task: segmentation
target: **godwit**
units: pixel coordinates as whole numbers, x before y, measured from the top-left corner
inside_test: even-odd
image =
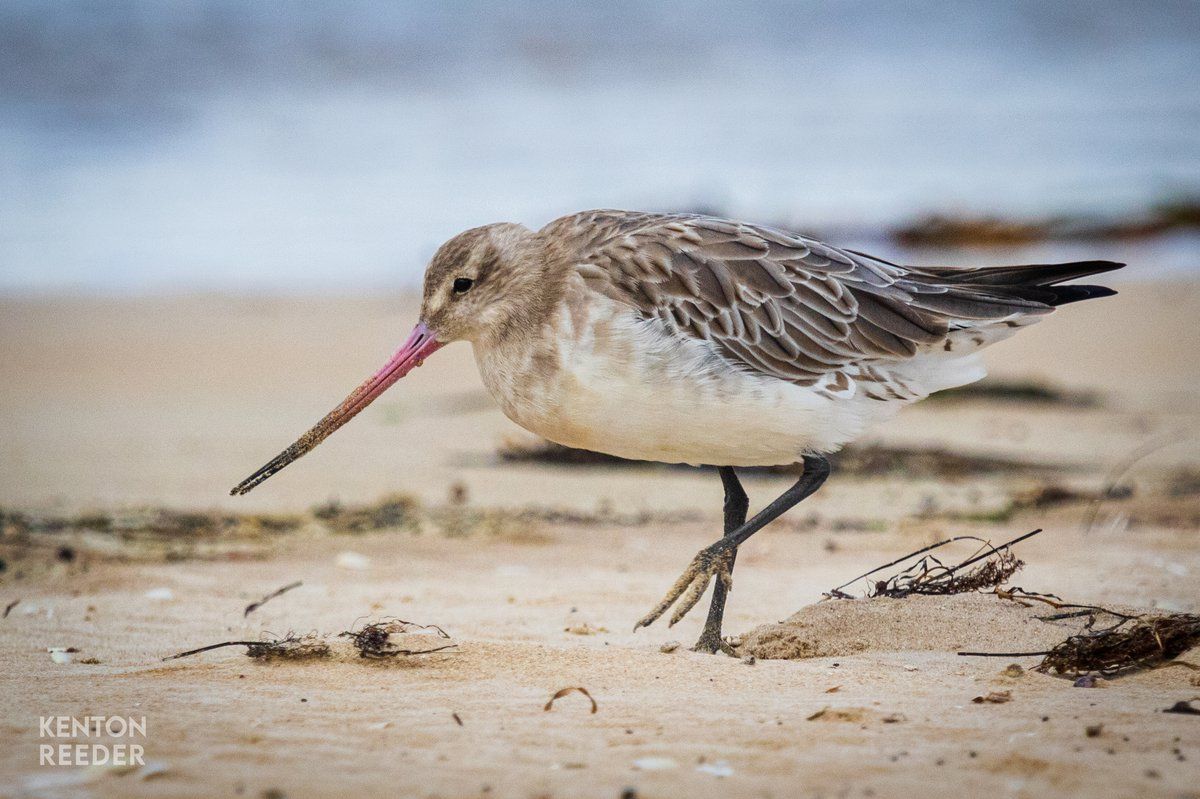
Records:
[[[393,358],[307,433],[231,492],[244,494],[313,448],[446,342],[470,341],[485,386],[509,419],[554,442],[640,460],[717,465],[725,493],[723,537],[700,551],[661,601],[634,627],[648,626],[678,601],[671,625],[686,615],[716,578],[708,619],[695,649],[708,652],[729,651],[720,629],[737,549],[749,537],[818,489],[830,473],[827,455],[900,408],[934,392],[977,380],[986,374],[978,351],[1065,303],[1114,294],[1108,287],[1059,283],[1123,266],[1105,261],[979,268],[906,267],[778,229],[712,217],[599,210],[560,218],[537,232],[507,222],[468,230],[441,246],[426,270],[420,321]],[[794,485],[747,522],[748,500],[733,467],[793,464],[801,460],[804,471]]]

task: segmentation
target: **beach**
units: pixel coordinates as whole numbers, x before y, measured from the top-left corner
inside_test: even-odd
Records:
[[[0,678],[4,683],[0,783],[11,796],[475,796],[1043,796],[1195,796],[1200,727],[1193,716],[1163,710],[1200,695],[1198,672],[1183,666],[1144,670],[1077,688],[1073,677],[1034,671],[1040,657],[960,657],[964,647],[1000,653],[1040,649],[1079,630],[1032,618],[1050,608],[987,594],[821,602],[825,593],[855,576],[943,538],[970,534],[997,544],[1040,527],[1045,531],[1013,549],[1025,565],[1007,584],[1081,603],[1162,613],[1197,612],[1200,394],[1200,283],[1122,284],[1119,297],[1070,307],[988,351],[991,385],[1009,388],[924,402],[870,433],[859,449],[904,454],[883,470],[849,459],[819,493],[741,549],[724,630],[746,648],[733,658],[688,652],[703,620],[703,604],[676,626],[631,630],[699,549],[719,535],[720,483],[712,471],[651,465],[586,465],[508,456],[542,447],[498,412],[479,382],[468,345],[449,346],[321,447],[245,498],[227,490],[298,435],[382,363],[414,322],[415,298],[389,293],[337,297],[201,295],[2,299],[0,503],[6,509],[0,605]],[[38,766],[40,717],[91,715],[145,716],[145,766],[132,769]],[[342,633],[389,617],[442,627],[456,647],[433,654],[362,658]],[[290,632],[323,636],[331,653],[306,661],[248,658],[240,646],[164,662],[164,656],[222,641],[277,639]],[[750,652],[751,631],[789,619],[788,636],[825,642],[806,656]],[[786,474],[747,475],[752,510],[787,486]],[[949,561],[972,554],[975,542],[940,550]],[[302,583],[246,613],[247,605],[293,582]],[[1050,388],[1043,397],[1014,396],[1014,386]],[[861,597],[871,584],[860,580],[844,590]]]

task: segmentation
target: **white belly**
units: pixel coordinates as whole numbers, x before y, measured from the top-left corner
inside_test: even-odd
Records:
[[[523,427],[554,442],[628,458],[663,462],[739,466],[791,464],[807,452],[829,452],[859,434],[867,423],[892,414],[899,404],[858,398],[833,399],[814,390],[733,367],[713,354],[707,343],[666,333],[657,323],[641,321],[617,304],[597,312],[592,309],[585,328],[572,329],[568,313],[553,321],[554,353],[533,357],[537,343],[505,351],[474,349],[485,384],[509,418]]]

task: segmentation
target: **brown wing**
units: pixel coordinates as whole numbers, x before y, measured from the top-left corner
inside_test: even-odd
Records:
[[[971,320],[999,319],[1017,313],[1045,313],[1052,305],[1004,287],[956,283],[951,269],[939,273],[901,266],[852,251],[834,248],[803,236],[766,227],[699,215],[662,215],[593,210],[555,221],[543,233],[565,243],[578,271],[591,288],[634,307],[643,317],[660,319],[675,331],[712,342],[725,357],[765,374],[806,385],[851,364],[910,358],[920,346],[943,342],[951,326]]]

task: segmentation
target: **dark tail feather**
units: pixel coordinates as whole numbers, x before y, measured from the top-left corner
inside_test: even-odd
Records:
[[[955,282],[977,285],[998,286],[1048,286],[1068,280],[1121,269],[1125,264],[1116,262],[1096,260],[1055,264],[1039,264],[970,268],[940,267],[921,267],[922,271],[930,272],[942,278],[948,278]]]
[[[1058,306],[1089,299],[1116,295],[1117,291],[1106,286],[1090,285],[1065,285],[1063,286],[1053,286],[1048,289],[1054,294],[1054,299],[1048,304]]]
[[[924,268],[921,270],[949,283],[992,290],[999,294],[1056,306],[1087,299],[1115,295],[1116,291],[1107,287],[1094,285],[1057,285],[1064,281],[1121,269],[1126,264],[1108,261],[1094,260],[1056,264],[1040,264],[969,268],[950,268],[946,267]]]

